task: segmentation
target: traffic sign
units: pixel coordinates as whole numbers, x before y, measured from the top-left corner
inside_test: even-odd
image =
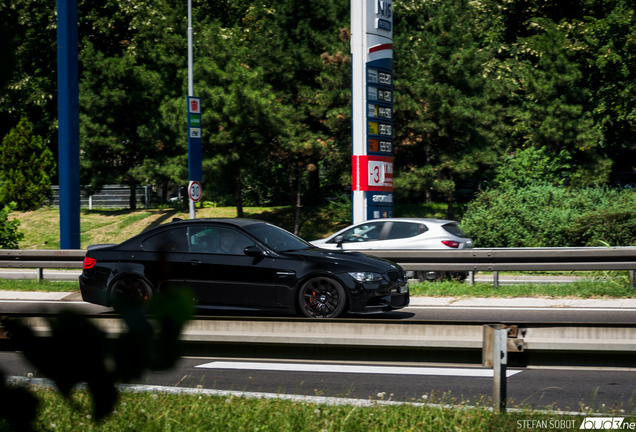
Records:
[[[201,184],[197,181],[190,181],[189,183],[188,192],[189,198],[194,202],[199,202],[202,197],[202,189]]]

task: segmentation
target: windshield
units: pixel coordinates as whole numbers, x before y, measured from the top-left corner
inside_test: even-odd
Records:
[[[244,229],[270,248],[277,252],[281,252],[297,250],[313,247],[312,245],[296,236],[278,227],[268,224],[263,223],[245,226]]]

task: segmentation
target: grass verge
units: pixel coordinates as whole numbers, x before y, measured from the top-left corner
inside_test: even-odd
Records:
[[[119,243],[133,236],[164,223],[168,223],[174,218],[189,219],[189,213],[173,209],[160,209],[132,211],[128,210],[89,210],[83,209],[80,215],[81,237],[81,249],[91,244],[106,243]],[[59,249],[59,210],[52,208],[43,208],[35,211],[11,213],[10,218],[20,220],[19,230],[25,237],[19,244],[20,249]],[[323,238],[348,224],[335,221],[333,211],[328,208],[316,207],[309,207],[303,210],[299,236],[308,240]],[[294,226],[294,215],[291,207],[245,207],[244,212],[245,217],[263,220],[274,224],[293,232]],[[232,218],[237,216],[236,209],[231,207],[197,209],[197,218]]]
[[[79,284],[75,281],[53,281],[43,280],[39,282],[35,280],[31,279],[16,280],[10,279],[0,279],[0,291],[11,291],[34,292],[79,292]]]
[[[476,283],[471,287],[467,282],[449,281],[431,283],[427,282],[410,284],[409,289],[412,296],[445,297],[497,297],[501,298],[520,297],[561,298],[580,298],[584,299],[601,298],[633,298],[636,293],[625,280],[620,278],[601,281],[582,281],[559,284],[535,284],[499,285],[499,289],[494,289],[493,285],[488,283]]]
[[[541,430],[555,429],[572,431],[579,430],[585,415],[561,415],[527,409],[501,414],[492,413],[486,406],[467,407],[445,396],[437,400],[426,397],[427,404],[414,404],[388,405],[380,403],[369,406],[331,405],[275,399],[257,399],[199,394],[138,393],[121,392],[114,412],[101,422],[95,423],[92,418],[92,401],[89,393],[82,390],[73,391],[72,400],[76,410],[72,410],[67,402],[54,390],[40,388],[35,393],[41,403],[39,413],[35,422],[36,430],[77,431],[175,431],[336,431],[468,431],[472,432],[517,430],[522,425],[534,425],[533,429],[537,429],[537,425],[546,424]],[[604,411],[606,415],[626,416],[619,409]],[[0,431],[7,430],[4,424],[0,423]],[[633,418],[626,418],[624,422],[634,422]]]
[[[606,299],[615,298],[633,298],[636,293],[627,282],[620,279],[615,280],[599,281],[583,281],[564,284],[535,284],[501,285],[496,291],[490,283],[475,283],[472,287],[466,282],[451,281],[428,283],[411,283],[409,288],[412,296],[441,297],[480,297],[501,298],[524,297],[557,298],[581,298],[585,299],[602,298]],[[43,280],[39,282],[35,280],[16,280],[0,279],[0,291],[65,292],[79,292],[79,286],[77,282],[71,281],[59,281]]]

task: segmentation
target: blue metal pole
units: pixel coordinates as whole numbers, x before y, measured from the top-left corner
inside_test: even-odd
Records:
[[[59,152],[58,163],[60,203],[60,249],[80,249],[80,198],[79,175],[79,98],[78,53],[77,0],[58,0],[57,6],[58,80],[58,124]]]

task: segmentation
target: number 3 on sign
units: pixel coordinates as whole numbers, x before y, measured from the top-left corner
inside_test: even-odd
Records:
[[[197,202],[201,199],[202,195],[202,190],[201,185],[199,182],[195,181],[191,181],[189,185],[188,191],[189,197],[192,201]]]
[[[373,178],[372,179],[372,183],[377,184],[381,183],[380,182],[380,167],[377,165],[376,164],[373,168],[373,172],[372,174]]]

